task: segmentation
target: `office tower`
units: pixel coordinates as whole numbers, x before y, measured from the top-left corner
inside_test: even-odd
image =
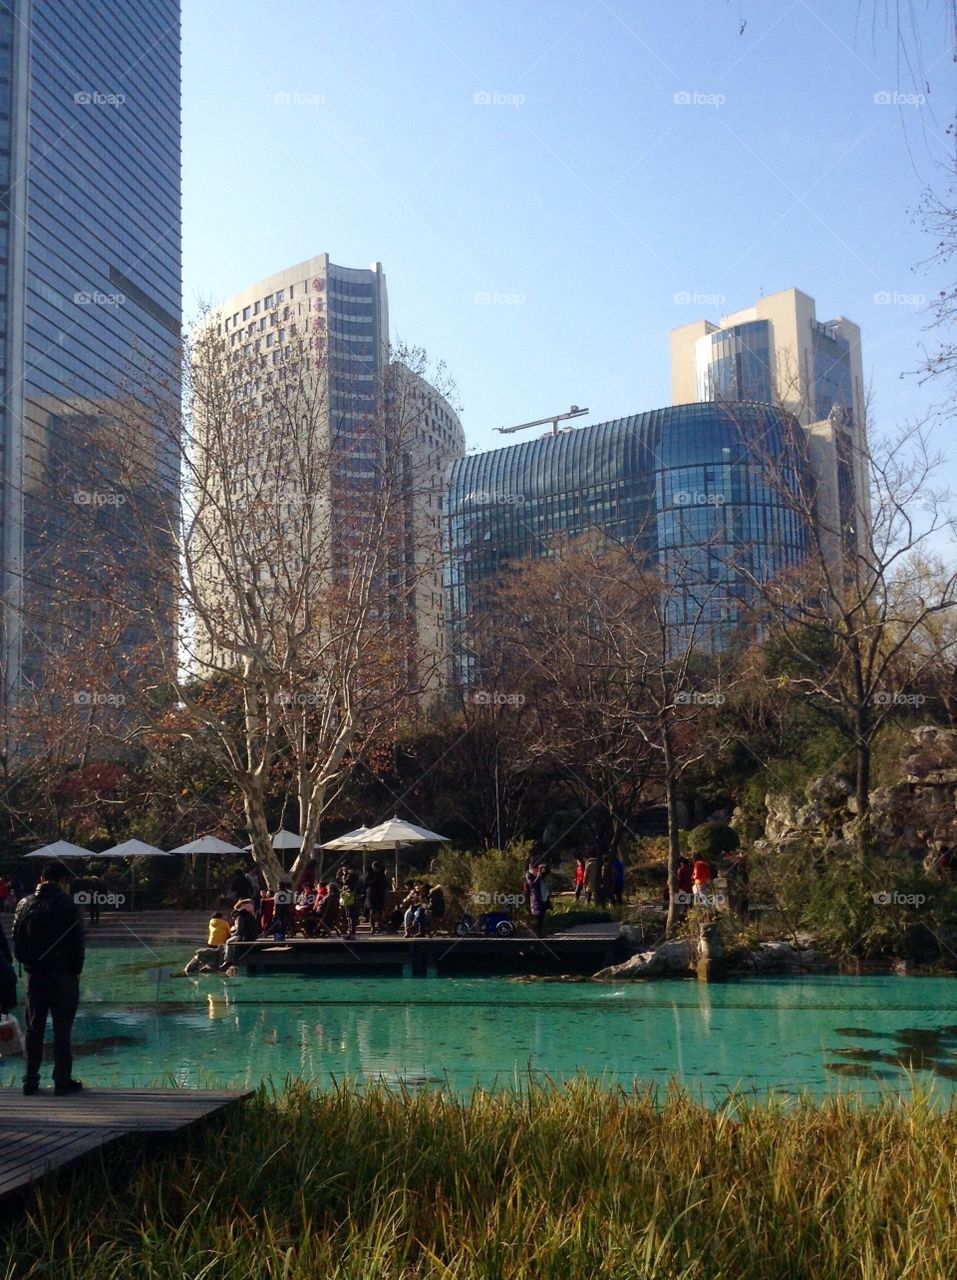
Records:
[[[441,563],[441,503],[446,466],[465,449],[459,417],[435,387],[390,355],[387,287],[381,263],[367,270],[337,266],[323,253],[262,280],[224,302],[202,325],[198,341],[220,347],[224,375],[233,377],[236,405],[247,415],[249,446],[240,466],[226,479],[235,505],[257,503],[290,516],[259,538],[246,539],[244,574],[274,600],[298,574],[305,592],[326,598],[336,579],[346,588],[359,562],[374,564],[376,613],[388,622],[394,638],[427,688],[434,689],[444,668],[445,626]],[[207,602],[232,598],[239,591],[234,571],[217,564],[213,547],[201,566],[201,614],[208,614]],[[197,674],[233,664],[229,637],[199,625],[197,636]],[[380,517],[382,473],[395,474],[400,490],[391,492],[387,536],[391,545],[385,558],[368,545]],[[209,427],[198,422],[200,450],[211,450]],[[296,544],[307,531],[309,548]]]
[[[176,449],[156,428],[157,397],[151,392],[149,411],[138,395],[146,383],[162,390],[165,427],[178,416],[178,351],[181,335],[180,88],[179,3],[175,0],[138,0],[106,5],[94,0],[8,0],[0,5],[0,161],[7,194],[0,207],[0,337],[2,341],[2,487],[0,505],[4,685],[8,707],[28,687],[43,686],[49,670],[103,623],[98,585],[136,524],[112,487],[108,455],[98,448],[119,416],[137,422],[139,475],[124,474],[124,498],[135,489],[170,513],[176,506],[179,480]],[[153,580],[155,611],[148,635],[132,622],[118,642],[145,662],[144,645],[159,645],[167,662],[175,650],[174,552],[166,580]],[[68,598],[64,584],[73,582],[84,599]],[[138,573],[131,544],[128,571]]]
[[[638,542],[665,574],[680,570],[683,590],[675,594],[671,618],[676,644],[693,632],[704,647],[719,648],[744,618],[755,597],[751,579],[768,579],[787,566],[798,563],[806,548],[806,531],[782,492],[770,485],[747,442],[758,439],[785,479],[793,482],[803,458],[792,434],[799,429],[791,417],[769,405],[739,405],[733,410],[714,402],[663,408],[466,457],[452,465],[447,506],[448,590],[454,677],[466,681],[469,622],[508,563],[560,554],[570,541],[600,527],[624,543]]]
[[[832,545],[832,555],[862,548],[870,516],[864,387],[859,326],[843,317],[823,322],[817,320],[814,300],[797,289],[790,289],[759,299],[753,306],[722,318],[718,325],[702,318],[671,331],[672,402],[677,405],[694,401],[753,402],[778,405],[793,415],[810,434],[809,450],[818,484],[818,521]]]

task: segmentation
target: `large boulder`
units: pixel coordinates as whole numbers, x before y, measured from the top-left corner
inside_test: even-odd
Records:
[[[595,979],[611,981],[629,980],[657,976],[679,976],[687,973],[692,959],[692,945],[688,940],[680,939],[664,942],[654,949],[638,953],[622,963],[605,968],[593,975]]]

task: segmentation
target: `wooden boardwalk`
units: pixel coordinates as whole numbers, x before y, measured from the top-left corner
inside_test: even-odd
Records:
[[[175,1132],[201,1120],[250,1095],[248,1091],[164,1089],[86,1089],[75,1095],[56,1097],[49,1086],[33,1097],[24,1097],[19,1087],[0,1089],[0,1199],[24,1190],[35,1180],[126,1137]]]
[[[292,937],[280,943],[268,938],[235,946],[235,964],[251,976],[268,973],[292,973],[337,976],[396,974],[408,977],[463,976],[499,973],[542,975],[561,973],[589,974],[625,959],[632,949],[621,938],[618,924],[586,926],[538,938],[525,929],[508,938],[473,935],[412,937],[361,934],[353,941],[340,936],[311,939]]]

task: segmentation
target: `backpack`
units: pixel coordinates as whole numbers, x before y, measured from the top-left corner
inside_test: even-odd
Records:
[[[52,902],[34,896],[15,917],[13,931],[14,952],[18,961],[27,967],[41,964],[56,944],[57,938],[56,908]]]

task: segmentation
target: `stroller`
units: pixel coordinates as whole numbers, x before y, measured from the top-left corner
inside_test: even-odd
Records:
[[[471,936],[486,936],[509,937],[515,933],[516,927],[507,910],[502,912],[490,912],[479,915],[477,921],[470,914],[464,914],[456,925],[455,930],[456,935],[460,937]]]

